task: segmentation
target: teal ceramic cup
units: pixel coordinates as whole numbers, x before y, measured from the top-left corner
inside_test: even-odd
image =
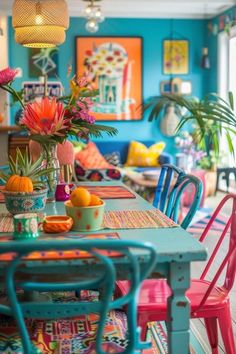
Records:
[[[88,231],[86,232],[99,230],[102,228],[104,212],[105,204],[103,200],[103,204],[94,206],[82,207],[80,207],[72,206],[70,201],[65,201],[66,214],[69,216],[73,219],[73,225],[72,230],[77,231]]]
[[[25,240],[34,239],[38,237],[39,236],[38,225],[38,220],[39,222],[38,215],[35,213],[27,213],[25,214],[18,214],[13,216],[14,229],[13,238],[16,240]]]

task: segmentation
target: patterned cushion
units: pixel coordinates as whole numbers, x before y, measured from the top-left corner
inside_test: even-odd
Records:
[[[119,170],[115,168],[101,169],[84,169],[77,160],[76,162],[75,160],[75,170],[76,178],[80,181],[93,181],[112,180],[120,180],[121,178],[121,174]]]
[[[107,154],[105,154],[104,157],[109,164],[116,166],[121,166],[121,162],[120,153],[119,151],[117,151]]]
[[[85,169],[92,169],[94,168],[99,169],[103,169],[111,167],[111,166],[105,159],[101,154],[96,146],[93,142],[89,142],[85,148],[75,154],[75,160],[78,161],[81,166]]]
[[[152,145],[152,146],[148,148],[143,144],[139,142],[135,141],[131,141],[129,148],[127,160],[125,166],[129,166],[150,167],[155,167],[159,166],[158,160],[161,153],[164,149],[165,148],[165,144],[164,142],[160,142]]]

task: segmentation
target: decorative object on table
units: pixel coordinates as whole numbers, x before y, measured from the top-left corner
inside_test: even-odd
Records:
[[[82,187],[78,187],[72,191],[69,201],[65,202],[65,206],[67,215],[73,219],[73,230],[80,231],[93,231],[101,229],[103,218],[105,203],[99,197],[95,195],[90,193],[87,189]]]
[[[35,213],[27,213],[25,214],[18,214],[13,216],[14,229],[13,238],[16,240],[25,240],[34,239],[38,237],[39,236],[38,227],[38,215]]]
[[[47,48],[54,47],[63,43],[66,37],[65,32],[69,25],[69,16],[67,2],[64,0],[58,0],[54,1],[48,0],[35,0],[31,1],[25,0],[15,0],[12,9],[12,24],[15,31],[15,42],[26,47],[39,48]]]
[[[74,184],[63,183],[59,183],[56,188],[55,197],[57,202],[58,201],[65,201],[70,199],[70,196],[71,190],[74,186]]]
[[[99,24],[103,22],[105,18],[101,11],[101,7],[102,6],[98,5],[101,0],[82,0],[84,1],[88,3],[88,4],[85,9],[85,16],[87,20],[85,27],[85,28],[88,32],[93,33],[97,32],[99,28]]]
[[[44,167],[54,167],[51,174],[48,179],[48,191],[50,200],[55,200],[55,191],[58,180],[59,174],[57,169],[59,165],[56,154],[56,145],[65,141],[69,136],[73,136],[79,139],[83,138],[88,139],[88,135],[101,136],[103,131],[111,136],[116,134],[117,130],[111,127],[95,124],[95,119],[90,113],[91,106],[93,105],[91,97],[97,95],[97,91],[90,88],[86,77],[73,77],[70,81],[70,87],[71,91],[69,95],[64,97],[54,98],[43,97],[40,101],[29,103],[25,106],[18,93],[12,87],[12,82],[16,75],[16,70],[8,68],[0,72],[0,87],[11,93],[21,104],[23,108],[23,116],[18,123],[22,128],[28,131],[30,139],[39,142],[43,147],[45,160]]]
[[[60,144],[57,145],[57,153],[60,166],[60,181],[63,182],[67,183],[71,183],[72,179],[72,177],[74,174],[74,164],[75,156],[73,144],[68,140],[67,139],[64,143]]]
[[[48,168],[42,167],[43,160],[43,156],[34,162],[30,159],[27,148],[23,154],[17,147],[16,154],[16,158],[15,162],[11,156],[9,158],[9,173],[7,173],[0,171],[0,177],[6,184],[4,189],[0,190],[0,192],[4,194],[6,206],[9,212],[13,214],[21,213],[36,212],[43,210],[45,206],[47,193],[46,182],[41,179],[46,177],[46,181],[50,179],[50,175],[54,172],[54,168]]]
[[[43,231],[46,233],[55,233],[68,232],[71,228],[73,224],[73,219],[70,217],[62,215],[59,215],[55,216],[46,216],[43,223]]]
[[[28,50],[29,70],[29,77],[36,78],[46,75],[50,78],[54,78],[58,77],[58,55],[59,49],[55,47],[56,48],[31,48]]]
[[[142,120],[142,112],[141,108],[142,98],[142,38],[138,37],[86,37],[76,37],[76,54],[77,74],[81,76],[84,72],[88,73],[89,80],[95,88],[99,89],[99,95],[95,98],[95,103],[91,110],[97,120],[127,121],[138,120]]]
[[[163,41],[163,73],[166,74],[187,74],[189,70],[189,45],[188,40],[183,40],[169,39]]]

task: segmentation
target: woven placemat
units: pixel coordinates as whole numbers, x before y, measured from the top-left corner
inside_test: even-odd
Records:
[[[109,211],[105,213],[104,218],[103,227],[110,229],[136,229],[142,228],[140,229],[149,228],[166,228],[175,227],[179,226],[160,211],[156,209],[152,210],[137,210],[113,211]]]
[[[7,213],[0,213],[0,232],[8,233],[13,232],[13,216],[11,214]]]
[[[81,184],[78,186],[86,188],[90,193],[94,194],[103,199],[129,199],[136,198],[136,196],[130,191],[126,188],[122,186],[91,186],[81,185]]]

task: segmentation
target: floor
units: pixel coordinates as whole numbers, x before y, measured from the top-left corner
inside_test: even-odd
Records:
[[[230,294],[232,316],[233,324],[234,335],[236,339],[236,281]],[[202,320],[194,320],[193,323],[197,329],[201,337],[208,348],[210,354],[211,352],[208,343],[208,337],[207,339],[204,323]],[[207,198],[205,202],[205,206],[212,208],[213,211],[225,195],[225,193],[217,192],[216,196],[211,197]],[[192,270],[192,276],[198,275],[204,264],[198,263],[193,265]],[[208,249],[208,250],[212,249],[213,244],[215,244],[215,239],[214,235],[210,235],[208,239],[206,239],[205,243]],[[225,249],[224,245],[228,243],[226,239],[222,248],[221,246],[222,252],[221,250],[220,255],[216,261],[215,268],[216,270],[219,265],[221,260],[225,254]],[[226,353],[222,340],[219,335],[219,354]],[[224,215],[229,215],[230,211],[230,205],[227,205],[223,210]],[[214,268],[213,271],[214,273]]]

